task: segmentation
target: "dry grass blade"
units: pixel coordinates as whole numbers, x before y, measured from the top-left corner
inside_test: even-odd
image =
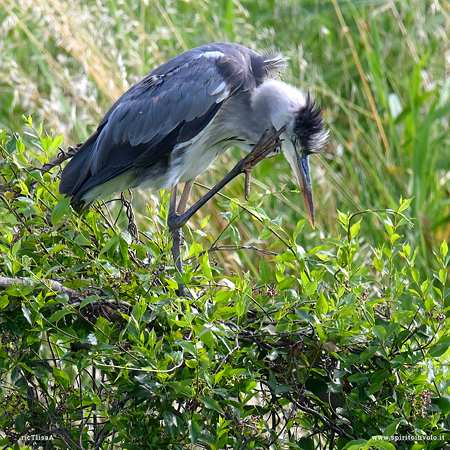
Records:
[[[352,36],[348,31],[348,28],[339,6],[337,0],[332,0],[333,4],[344,34],[351,50],[353,58],[357,66],[360,77],[364,87],[364,89],[371,107],[378,129],[382,138],[388,159],[391,155],[391,151],[384,129],[383,125],[380,118],[369,86],[361,64],[360,60],[356,51]]]

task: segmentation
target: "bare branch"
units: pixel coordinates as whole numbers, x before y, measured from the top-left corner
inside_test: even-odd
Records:
[[[79,292],[69,288],[63,286],[60,282],[52,280],[34,280],[15,278],[9,278],[0,276],[0,287],[5,289],[16,284],[20,284],[25,286],[32,285],[42,284],[54,291],[66,294],[71,297],[81,298],[85,296]]]

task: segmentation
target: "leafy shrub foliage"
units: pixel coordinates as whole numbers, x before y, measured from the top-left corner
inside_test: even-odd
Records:
[[[225,235],[242,247],[237,255],[250,253],[260,275],[229,273],[214,263],[213,250],[231,250],[211,237],[206,219],[201,230],[189,230],[184,257],[189,262],[181,279],[171,263],[169,235],[165,225],[169,196],[163,192],[158,207],[146,209],[138,234],[129,232],[105,204],[79,216],[70,209],[69,200],[57,195],[58,166],[48,171],[37,169],[62,145],[62,136],[46,136],[40,126],[36,131],[29,117],[31,141],[1,133],[0,231],[1,274],[0,283],[0,440],[6,448],[109,449],[275,449],[282,448],[305,449],[422,449],[445,448],[450,437],[449,356],[449,301],[447,283],[448,248],[445,240],[435,254],[437,272],[429,280],[414,267],[418,253],[403,236],[413,223],[404,215],[411,200],[400,200],[397,210],[338,213],[343,234],[324,238],[321,246],[310,249],[295,244],[298,234],[306,232],[305,221],[299,221],[293,235],[284,231],[280,221],[265,216],[260,196],[254,195],[248,205],[229,198],[224,204]],[[264,227],[256,248],[240,241],[233,220],[258,220]],[[378,224],[382,247],[368,248],[364,235],[364,221]],[[177,298],[176,289],[183,280],[192,298]]]

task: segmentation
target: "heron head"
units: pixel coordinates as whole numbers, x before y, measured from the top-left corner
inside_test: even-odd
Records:
[[[309,163],[309,155],[320,152],[327,144],[328,136],[323,119],[321,108],[315,105],[309,94],[305,97],[300,90],[288,84],[278,80],[267,80],[256,89],[252,97],[252,106],[254,111],[266,114],[272,126],[277,130],[285,126],[285,130],[281,136],[282,142],[281,149],[294,171],[298,179],[308,212],[309,218],[314,228],[314,210]],[[260,114],[256,120],[262,123],[265,128],[268,125]]]
[[[325,129],[321,108],[315,105],[308,92],[308,94],[302,105],[293,112],[293,118],[287,126],[286,132],[281,136],[284,140],[282,147],[283,152],[297,176],[308,213],[311,224],[314,229],[315,223],[315,215],[309,164],[309,155],[320,152],[326,146],[329,133]]]

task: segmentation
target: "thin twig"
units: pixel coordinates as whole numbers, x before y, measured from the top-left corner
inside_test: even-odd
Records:
[[[334,431],[340,436],[342,436],[350,440],[354,440],[354,437],[350,435],[344,430],[335,424],[325,416],[313,409],[306,407],[302,405],[288,393],[285,393],[286,397],[299,409],[304,412],[312,415],[319,419],[324,425],[330,428]]]
[[[240,350],[239,340],[238,339],[239,335],[236,335],[235,340],[235,345],[221,361],[214,374],[215,377],[228,359],[235,351]]]

